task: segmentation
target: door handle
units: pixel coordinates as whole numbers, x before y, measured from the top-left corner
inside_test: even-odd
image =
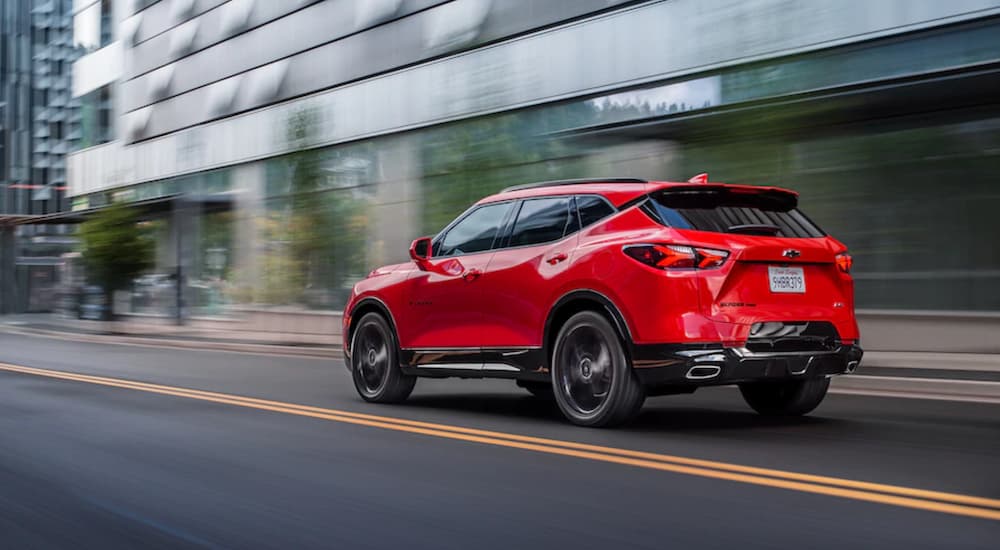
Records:
[[[474,281],[482,275],[482,271],[478,269],[472,268],[474,269],[467,270],[462,276],[465,281],[470,282]]]
[[[551,265],[555,265],[567,259],[569,257],[564,253],[559,252],[559,253],[554,254],[546,259],[547,263]]]

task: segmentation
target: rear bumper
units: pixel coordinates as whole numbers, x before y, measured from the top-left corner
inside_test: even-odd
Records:
[[[733,384],[758,381],[820,378],[828,376],[853,372],[860,363],[863,353],[859,346],[851,344],[842,344],[830,351],[788,352],[778,353],[755,353],[743,348],[727,348],[714,344],[654,344],[650,345],[633,345],[632,352],[634,370],[643,385],[651,388],[662,387],[690,387]]]

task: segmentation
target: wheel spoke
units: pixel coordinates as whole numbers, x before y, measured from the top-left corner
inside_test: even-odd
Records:
[[[595,397],[606,398],[611,387],[612,364],[609,351],[606,345],[601,344],[597,358],[593,362],[594,373],[592,377],[593,381],[592,385]]]
[[[388,373],[389,356],[387,344],[383,333],[376,326],[368,325],[360,328],[354,358],[355,366],[362,384],[366,393],[376,394],[384,384]]]
[[[556,360],[561,389],[572,407],[585,414],[591,413],[603,406],[610,393],[613,371],[613,361],[610,350],[603,334],[591,327],[581,326],[571,331],[566,337]]]
[[[593,361],[594,366],[600,369],[601,371],[606,372],[611,368],[611,361],[610,354],[607,346],[602,343],[599,347],[598,353],[596,357]]]

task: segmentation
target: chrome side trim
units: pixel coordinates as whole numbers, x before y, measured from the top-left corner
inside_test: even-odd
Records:
[[[423,353],[429,353],[455,351],[480,351],[487,352],[491,351],[508,350],[513,349],[510,347],[479,347],[473,346],[471,347],[437,347],[433,348],[405,347],[399,348],[403,351],[415,351]],[[541,349],[541,346],[527,346],[523,347],[518,347],[516,351],[506,352],[503,355],[512,355],[526,353],[533,350]]]
[[[487,363],[482,366],[484,370],[501,371],[516,372],[522,370],[514,366],[501,363]]]
[[[449,347],[427,348],[413,348],[405,347],[400,349],[403,351],[413,351],[423,353],[431,353],[455,351],[470,352],[479,352],[481,348],[477,347]]]
[[[513,366],[499,363],[476,364],[468,363],[427,363],[414,366],[419,369],[434,369],[457,370],[484,370],[497,371],[518,372],[522,369]]]
[[[441,363],[428,363],[424,364],[414,365],[417,369],[441,369],[464,370],[483,370],[483,364],[461,363],[455,363],[451,364]]]

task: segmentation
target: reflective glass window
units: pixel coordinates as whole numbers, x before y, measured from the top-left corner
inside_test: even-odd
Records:
[[[508,203],[490,204],[479,207],[449,229],[445,235],[434,243],[432,256],[435,257],[474,253],[489,250],[492,246],[494,239],[512,204]]]
[[[591,196],[578,196],[576,199],[577,208],[579,215],[581,227],[584,228],[614,213],[614,208],[602,197],[590,195]]]
[[[570,207],[572,197],[558,197],[527,200],[523,202],[512,232],[510,240],[510,247],[525,246],[558,240],[568,233],[573,231],[576,227],[575,220]]]

